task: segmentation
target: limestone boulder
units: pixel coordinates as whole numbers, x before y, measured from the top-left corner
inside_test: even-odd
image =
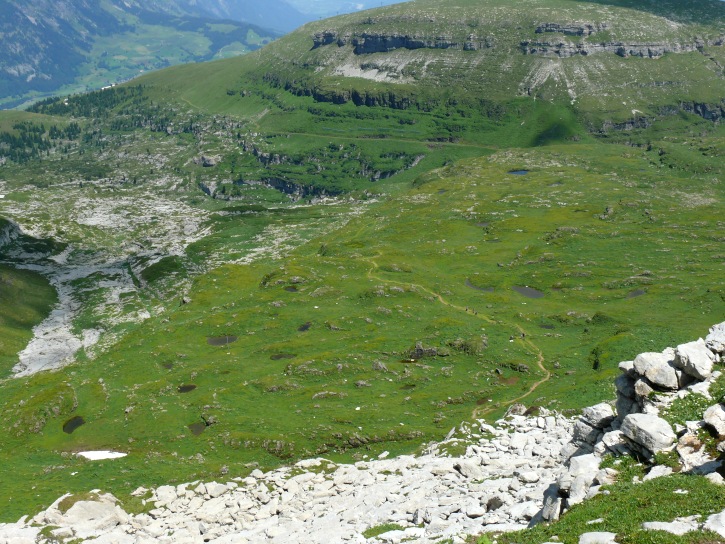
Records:
[[[712,531],[718,534],[723,537],[725,537],[725,511],[715,514],[708,517],[703,527],[706,530]]]
[[[705,341],[706,346],[714,352],[721,354],[725,354],[725,322],[713,326],[709,329],[709,333],[706,338]]]
[[[591,425],[586,421],[580,419],[574,423],[572,442],[581,443],[594,444],[601,432],[601,430]]]
[[[77,536],[83,538],[95,536],[129,520],[128,514],[115,504],[115,500],[107,496],[102,496],[96,501],[79,501],[71,506],[61,519],[60,525],[73,527]]]
[[[580,535],[579,544],[616,544],[615,536],[618,536],[614,533],[606,532],[591,532]]]
[[[677,367],[682,369],[685,373],[699,380],[706,380],[712,373],[714,364],[718,361],[716,355],[710,350],[702,339],[677,346],[676,353],[676,357],[674,363]]]
[[[673,390],[677,390],[679,386],[679,382],[678,377],[674,363],[675,358],[675,354],[673,350],[669,349],[661,353],[649,352],[643,353],[637,356],[634,361],[634,369],[636,373],[647,378],[654,385],[664,389]]]
[[[668,422],[658,416],[651,414],[630,414],[624,418],[621,429],[622,434],[634,443],[640,445],[650,452],[655,453],[670,449],[676,440],[676,436]]]
[[[634,361],[623,361],[618,364],[618,367],[621,372],[630,377],[635,378],[638,376],[634,368]]]
[[[607,403],[601,403],[596,405],[584,408],[582,412],[582,418],[592,426],[598,429],[603,429],[611,423],[615,417],[615,415],[611,405]]]
[[[721,436],[725,435],[725,407],[721,404],[717,404],[710,407],[704,412],[703,419],[707,425],[711,426]]]

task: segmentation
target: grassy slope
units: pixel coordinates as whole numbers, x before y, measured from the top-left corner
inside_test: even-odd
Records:
[[[569,0],[543,3],[531,0],[514,3],[494,1],[480,2],[447,2],[443,10],[438,3],[421,0],[412,4],[389,6],[374,13],[347,15],[308,25],[259,53],[266,74],[276,74],[297,87],[318,88],[332,93],[351,88],[372,93],[390,91],[400,94],[418,95],[429,86],[440,86],[438,93],[462,96],[457,90],[464,87],[470,95],[505,101],[531,87],[534,94],[563,99],[571,92],[577,110],[596,125],[605,117],[619,121],[633,117],[632,108],[651,116],[660,107],[676,104],[682,99],[716,103],[722,100],[722,73],[708,57],[712,53],[722,61],[722,47],[700,54],[668,55],[658,60],[635,58],[624,59],[609,53],[587,59],[578,55],[568,59],[553,59],[521,54],[521,40],[535,39],[552,41],[646,43],[669,42],[691,44],[693,35],[715,38],[722,34],[725,9],[721,2],[711,1],[694,7],[677,3],[650,5],[644,10],[630,2],[573,2]],[[434,40],[440,35],[460,44],[470,39],[490,42],[491,46],[474,51],[433,49],[354,55],[350,44],[340,47],[334,44],[313,49],[312,35],[333,29],[341,36],[359,37],[367,33],[387,35],[405,34]],[[587,38],[569,37],[553,33],[535,34],[536,27],[543,22],[569,23],[579,21],[610,24],[606,32],[596,33]],[[376,66],[396,79],[393,83],[339,76],[338,69],[343,66],[365,67]],[[548,84],[535,83],[540,75],[549,73]],[[601,92],[605,84],[610,92]],[[687,21],[687,26],[676,24]]]
[[[723,316],[725,288],[714,251],[720,231],[715,212],[723,196],[705,176],[683,179],[651,164],[652,154],[623,147],[582,145],[496,153],[492,158],[463,162],[420,179],[417,188],[376,204],[335,234],[315,239],[283,262],[264,262],[247,267],[225,266],[197,280],[190,303],[150,321],[93,364],[5,384],[4,408],[9,423],[3,456],[21,446],[30,454],[12,466],[43,489],[39,497],[17,496],[8,489],[1,494],[13,497],[9,518],[65,491],[96,487],[130,492],[136,485],[213,476],[224,464],[234,473],[318,453],[342,459],[382,451],[407,452],[472,415],[494,417],[547,374],[536,365],[539,351],[552,378],[522,402],[570,409],[609,397],[617,362],[645,349],[658,349],[697,337]],[[91,465],[74,460],[63,452],[112,447],[132,452],[125,460]],[[450,353],[412,363],[400,362],[417,341]],[[61,426],[73,413],[88,422],[71,435],[63,434]],[[526,299],[510,288],[526,284],[546,293],[542,299]],[[234,334],[240,339],[224,347],[208,346],[206,338]],[[45,419],[37,412],[50,403],[58,406],[58,416]],[[187,425],[212,421],[200,436],[193,436]],[[489,347],[466,354],[486,334]],[[526,177],[505,173],[516,167],[532,170]],[[384,362],[389,372],[373,371],[374,361]],[[43,419],[39,435],[24,431]],[[194,392],[179,393],[178,386],[196,384]],[[598,218],[609,205],[615,210],[607,220]],[[598,348],[599,370],[592,370],[594,349]],[[494,292],[478,291],[466,285],[466,280]],[[530,373],[512,370],[523,361]],[[26,407],[17,407],[19,397],[30,398]],[[647,294],[627,298],[638,287]]]
[[[0,305],[3,309],[0,319],[0,374],[6,375],[17,362],[17,353],[25,347],[32,336],[32,328],[43,320],[49,313],[56,300],[55,292],[46,279],[38,274],[25,270],[18,270],[6,265],[0,265]]]

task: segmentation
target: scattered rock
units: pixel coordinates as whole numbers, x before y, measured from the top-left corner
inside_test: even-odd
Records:
[[[643,447],[649,452],[654,453],[669,449],[674,443],[677,438],[668,422],[659,417],[651,414],[630,414],[624,418],[620,431],[633,442]]]
[[[713,326],[709,329],[709,333],[706,338],[705,341],[706,346],[713,351],[722,355],[725,354],[725,322]]]
[[[598,429],[603,429],[611,423],[615,418],[614,412],[610,404],[606,403],[602,403],[585,408],[582,412],[583,419],[592,426]]]
[[[703,417],[704,422],[711,427],[721,436],[725,436],[725,407],[721,404],[717,404],[710,407],[704,412]]]
[[[579,540],[579,544],[617,544],[615,539],[616,535],[615,533],[605,532],[592,532],[581,534]]]
[[[689,375],[699,380],[706,380],[712,374],[713,366],[717,360],[716,356],[706,345],[705,341],[701,340],[680,345],[676,348],[676,356],[674,364]]]
[[[673,390],[678,389],[679,383],[674,362],[675,358],[675,354],[673,350],[669,349],[661,353],[643,353],[637,356],[634,361],[634,370],[638,375],[646,377],[653,385],[666,389]]]

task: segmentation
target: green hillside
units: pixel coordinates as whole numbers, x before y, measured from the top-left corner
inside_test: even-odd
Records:
[[[32,495],[0,480],[1,519],[12,519],[47,504],[63,493],[99,488],[125,496],[138,486],[235,476],[316,455],[346,460],[416,451],[466,419],[500,417],[514,401],[569,412],[612,397],[618,361],[696,338],[725,316],[722,221],[725,142],[723,66],[725,7],[721,2],[582,2],[567,0],[418,1],[315,22],[245,57],[169,68],[104,91],[42,101],[26,112],[0,115],[0,212],[43,244],[3,255],[7,265],[32,266],[59,284],[80,346],[73,363],[59,370],[0,381],[0,407],[5,413],[0,463],[37,487]],[[129,451],[125,459],[90,464],[71,455],[88,448]],[[38,315],[16,325],[27,338]],[[85,423],[70,433],[62,427],[77,416]],[[2,350],[3,362],[15,358],[18,345]]]

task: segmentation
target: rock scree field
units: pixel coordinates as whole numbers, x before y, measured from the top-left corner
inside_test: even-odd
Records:
[[[613,398],[619,361],[693,340],[724,318],[725,304],[723,217],[725,8],[722,2],[524,0],[518,3],[421,0],[313,22],[245,57],[173,67],[103,91],[38,102],[26,111],[0,112],[0,405],[2,409],[0,462],[12,479],[0,479],[0,522],[38,513],[66,493],[109,492],[133,509],[133,490],[194,481],[229,480],[320,456],[340,464],[422,452],[465,422],[498,420],[514,403],[571,417],[584,407]],[[76,453],[107,450],[128,454],[118,459],[87,460]]]

